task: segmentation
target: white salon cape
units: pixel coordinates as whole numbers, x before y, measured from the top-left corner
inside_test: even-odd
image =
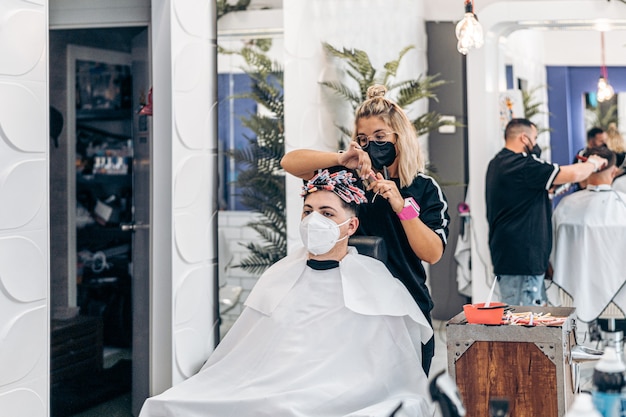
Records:
[[[433,332],[422,312],[401,282],[392,276],[380,261],[358,254],[353,247],[336,268],[324,271],[314,270],[306,266],[307,252],[303,249],[279,261],[262,275],[245,303],[246,307],[236,322],[198,373],[161,394],[146,400],[139,417],[298,417],[389,416],[402,401],[403,406],[396,416],[433,416],[435,409],[428,393],[428,381],[421,364],[421,345],[430,339]]]
[[[626,175],[622,175],[614,180],[612,186],[614,190],[626,193]]]
[[[589,186],[585,189],[564,197],[557,206],[552,216],[554,238],[551,261],[554,271],[553,281],[572,297],[577,316],[581,321],[590,322],[597,319],[611,301],[626,313],[626,194],[613,190],[610,185]]]

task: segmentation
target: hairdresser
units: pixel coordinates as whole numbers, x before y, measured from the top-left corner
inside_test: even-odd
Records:
[[[440,260],[447,242],[449,219],[447,202],[442,190],[435,180],[424,173],[424,161],[415,129],[405,113],[394,101],[385,98],[386,88],[380,84],[368,87],[367,98],[356,110],[352,141],[345,152],[336,153],[303,149],[291,151],[283,157],[281,164],[286,171],[305,180],[312,178],[318,169],[338,165],[357,170],[363,179],[368,182],[367,193],[369,203],[362,206],[359,213],[360,226],[357,234],[382,237],[386,245],[389,258],[387,264],[390,272],[404,284],[432,326],[431,313],[433,302],[426,284],[426,274],[421,261],[433,264]],[[422,365],[427,375],[434,355],[434,337],[422,346]]]

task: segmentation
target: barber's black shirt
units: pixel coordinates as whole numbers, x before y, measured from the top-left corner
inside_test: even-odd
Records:
[[[552,243],[551,217],[552,209],[548,193],[560,169],[557,164],[552,164],[526,153],[516,153],[504,147],[489,163],[486,178],[486,207],[489,226],[489,244],[495,275],[541,275],[547,270]]]

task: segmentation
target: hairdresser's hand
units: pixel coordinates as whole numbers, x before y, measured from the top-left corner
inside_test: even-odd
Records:
[[[385,180],[381,173],[376,173],[377,180],[368,186],[368,190],[372,190],[375,194],[375,198],[383,197],[388,201],[394,212],[398,213],[404,209],[404,199],[401,195],[394,181],[390,180]]]
[[[344,152],[339,154],[338,162],[347,168],[356,170],[362,179],[366,179],[371,170],[371,161],[367,152],[363,151],[359,145],[356,142],[352,141],[349,145],[348,149]]]
[[[587,158],[587,162],[588,162],[592,163],[595,167],[595,168],[594,172],[598,172],[602,170],[608,165],[608,161],[606,159],[594,154],[595,155],[591,155]]]

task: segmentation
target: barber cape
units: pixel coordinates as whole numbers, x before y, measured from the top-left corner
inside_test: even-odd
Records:
[[[614,190],[626,193],[626,175],[622,175],[614,180],[612,186]]]
[[[581,321],[588,322],[596,320],[610,302],[614,301],[622,311],[626,311],[626,223],[626,194],[615,191],[608,185],[600,185],[576,192],[563,198],[554,211],[552,220],[554,235],[552,257],[552,264],[554,271],[553,281],[572,297],[577,316]]]
[[[349,254],[344,257],[338,268],[320,271],[306,267],[307,252],[303,249],[279,261],[263,274],[246,301],[246,308],[199,372],[160,395],[147,399],[139,417],[253,417],[307,417],[374,416],[389,417],[402,401],[402,408],[395,416],[433,416],[434,410],[428,392],[428,381],[421,365],[421,345],[430,339],[433,332],[422,312],[401,282],[392,276],[382,263],[372,258],[358,254],[354,248],[349,248]]]

